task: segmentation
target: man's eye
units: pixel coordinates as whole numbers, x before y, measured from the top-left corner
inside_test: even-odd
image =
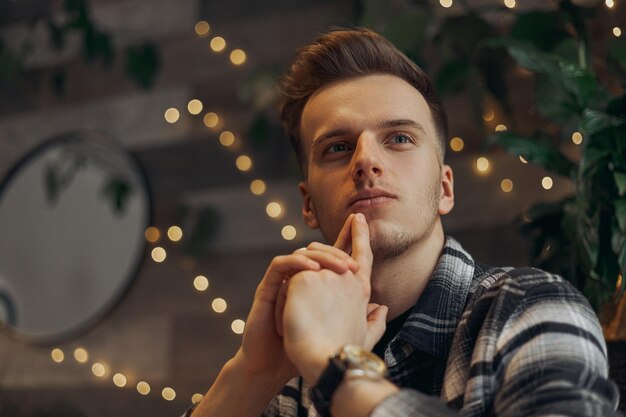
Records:
[[[391,142],[398,143],[411,143],[413,142],[412,138],[405,134],[395,134],[391,136]]]
[[[335,153],[344,152],[348,150],[348,148],[346,144],[342,143],[337,143],[330,146],[326,149],[326,153]]]

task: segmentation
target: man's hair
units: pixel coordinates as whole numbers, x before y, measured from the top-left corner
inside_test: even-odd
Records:
[[[369,29],[334,30],[322,36],[315,42],[299,50],[290,66],[281,79],[279,109],[282,122],[286,132],[291,141],[302,169],[306,167],[305,154],[300,134],[300,127],[302,112],[311,95],[319,89],[333,82],[371,74],[389,74],[399,77],[411,85],[423,96],[431,111],[438,138],[438,149],[440,160],[443,161],[448,134],[447,115],[435,91],[433,84],[423,70],[419,67],[384,37]]]

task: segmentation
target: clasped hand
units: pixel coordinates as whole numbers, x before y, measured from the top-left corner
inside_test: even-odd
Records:
[[[367,222],[362,214],[348,216],[333,246],[313,242],[304,250],[299,250],[289,255],[275,257],[258,287],[243,337],[242,347],[238,353],[242,358],[248,372],[274,376],[277,386],[281,386],[293,376],[301,375],[310,383],[314,383],[326,365],[330,354],[346,344],[356,344],[371,349],[384,333],[387,307],[369,303],[372,259]]]

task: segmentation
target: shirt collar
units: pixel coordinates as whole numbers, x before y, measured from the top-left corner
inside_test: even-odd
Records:
[[[475,265],[472,258],[453,237],[447,237],[442,253],[429,282],[420,298],[399,333],[396,339],[409,343],[415,348],[439,358],[447,357],[452,340],[465,305],[474,273]],[[404,346],[400,349],[406,352],[408,346]]]

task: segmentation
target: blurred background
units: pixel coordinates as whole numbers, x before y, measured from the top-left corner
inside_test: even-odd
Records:
[[[411,0],[270,0],[261,2],[237,0],[0,0],[0,322],[0,416],[178,416],[208,389],[225,361],[237,350],[255,288],[272,257],[322,238],[302,224],[297,186],[301,174],[275,112],[276,81],[296,50],[330,28],[367,26],[384,34],[432,75],[451,119],[447,160],[455,172],[456,206],[444,220],[446,232],[459,240],[478,261],[501,265],[537,265],[565,275],[583,291],[602,314],[605,334],[616,352],[626,352],[622,272],[626,263],[626,135],[624,131],[626,63],[626,7],[620,0]],[[615,355],[614,377],[626,380],[623,356]]]

